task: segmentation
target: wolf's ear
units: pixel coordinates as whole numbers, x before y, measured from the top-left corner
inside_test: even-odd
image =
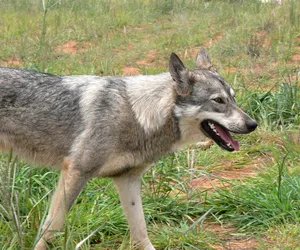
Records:
[[[196,68],[199,69],[207,69],[209,70],[213,68],[213,66],[211,62],[205,49],[203,47],[198,53],[196,59]]]
[[[169,69],[171,76],[176,83],[176,90],[178,94],[182,96],[186,96],[190,94],[192,90],[192,84],[189,78],[189,71],[187,70],[182,62],[178,56],[174,53],[172,53],[169,60]]]

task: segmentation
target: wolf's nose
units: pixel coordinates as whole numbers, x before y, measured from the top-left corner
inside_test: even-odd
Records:
[[[248,129],[250,132],[255,130],[258,125],[256,121],[252,120],[251,120],[247,122],[246,125]]]

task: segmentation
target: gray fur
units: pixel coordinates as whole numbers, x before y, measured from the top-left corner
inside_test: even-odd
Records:
[[[188,143],[197,142],[204,139],[205,135],[200,128],[200,123],[206,119],[213,119],[232,132],[243,133],[251,132],[247,126],[251,118],[240,110],[235,104],[233,91],[229,85],[212,67],[206,52],[202,49],[197,56],[196,70],[189,71],[174,53],[170,58],[170,72],[152,76],[112,77],[82,76],[58,76],[30,71],[4,68],[0,68],[0,148],[13,148],[16,153],[30,160],[61,169],[61,175],[56,192],[54,195],[48,216],[42,230],[44,234],[34,249],[46,249],[46,241],[53,239],[53,233],[49,230],[59,230],[62,226],[64,217],[83,186],[91,177],[112,177],[118,189],[130,228],[133,241],[141,249],[152,250],[154,249],[147,235],[140,197],[140,178],[144,171],[162,156]],[[221,98],[226,103],[218,104],[215,98]]]
[[[8,147],[13,147],[16,152],[44,163],[52,164],[56,164],[62,161],[69,151],[73,141],[83,128],[81,124],[82,116],[79,109],[79,104],[80,98],[78,89],[71,91],[61,85],[62,77],[28,71],[13,69],[0,68],[0,146],[2,142]]]

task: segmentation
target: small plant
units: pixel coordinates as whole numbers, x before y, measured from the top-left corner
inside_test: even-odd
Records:
[[[248,39],[246,45],[246,54],[254,58],[260,56],[263,42],[262,39],[259,39],[258,36],[254,35],[251,35]]]

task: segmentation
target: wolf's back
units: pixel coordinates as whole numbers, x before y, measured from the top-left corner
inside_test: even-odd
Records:
[[[80,98],[79,91],[71,90],[62,84],[63,77],[31,71],[5,68],[0,68],[0,132],[6,133],[7,140],[17,145],[29,148],[31,152],[50,151],[47,155],[51,153],[56,158],[61,154],[65,154],[69,151],[75,136],[80,129],[81,119],[79,100]]]

